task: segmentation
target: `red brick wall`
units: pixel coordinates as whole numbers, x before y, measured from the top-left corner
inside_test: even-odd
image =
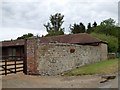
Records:
[[[30,39],[28,40],[27,41],[27,74],[37,74],[38,73],[37,69],[38,63],[37,65],[36,53],[37,47],[36,49],[37,44],[36,46],[36,40],[34,39]]]

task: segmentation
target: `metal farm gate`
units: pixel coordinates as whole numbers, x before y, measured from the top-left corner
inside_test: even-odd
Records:
[[[2,52],[2,56],[1,59],[3,60],[0,60],[0,75],[4,75],[20,72],[26,72],[24,70],[26,69],[24,68],[25,66],[24,49],[24,47],[3,47],[2,50],[3,48]]]

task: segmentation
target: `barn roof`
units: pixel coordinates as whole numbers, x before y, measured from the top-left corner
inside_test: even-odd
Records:
[[[5,41],[0,42],[0,46],[1,45],[5,47],[10,46],[21,46],[25,44],[23,43],[25,43],[23,39],[19,40],[15,40]]]
[[[97,43],[107,43],[105,42],[104,42],[101,40],[94,37],[89,34],[83,33],[79,33],[81,34],[76,34],[62,35],[57,36],[43,37],[40,38],[40,42],[43,43],[63,43],[76,44],[84,44]]]
[[[107,44],[107,43],[90,35],[91,34],[81,33],[80,34],[76,34],[62,35],[56,36],[42,37],[39,38],[41,44],[42,43],[46,44],[51,43],[66,43],[73,44],[88,45],[92,45],[90,44],[95,45],[93,44],[98,45],[99,43],[103,43]],[[23,39],[19,39],[21,40],[16,40],[4,41],[0,42],[0,46],[1,44],[3,47],[12,46],[23,46],[25,44],[25,40]]]

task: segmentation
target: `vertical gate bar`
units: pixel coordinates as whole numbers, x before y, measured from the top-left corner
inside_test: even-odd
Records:
[[[23,70],[24,74],[27,74],[27,39],[25,39],[25,43],[23,49],[24,53],[23,58]]]
[[[23,69],[22,68],[23,71],[22,72],[24,73],[24,61],[23,60],[24,60],[22,56],[21,57],[21,61],[22,59],[23,66],[22,65]]]
[[[15,74],[16,72],[16,57],[15,59]]]
[[[5,58],[5,75],[7,75],[7,60]]]

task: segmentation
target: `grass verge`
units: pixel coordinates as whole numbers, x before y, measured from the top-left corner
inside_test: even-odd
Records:
[[[87,75],[100,74],[100,75],[109,74],[115,74],[113,73],[118,72],[118,59],[110,59],[112,60],[107,60],[101,61],[96,63],[83,66],[69,71],[64,73],[65,77],[67,75],[68,76],[72,76]]]

